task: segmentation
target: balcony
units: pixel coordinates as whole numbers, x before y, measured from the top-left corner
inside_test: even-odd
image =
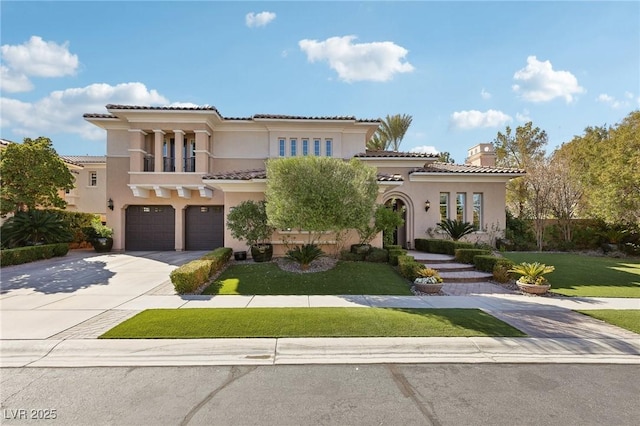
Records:
[[[153,156],[145,156],[144,158],[143,171],[146,172],[154,172],[155,170],[155,160]]]
[[[173,157],[165,157],[167,156],[163,157],[163,172],[175,172],[175,158]]]
[[[196,160],[195,156],[190,156],[192,157],[187,157],[183,159],[183,171],[186,172],[195,172],[195,168]]]

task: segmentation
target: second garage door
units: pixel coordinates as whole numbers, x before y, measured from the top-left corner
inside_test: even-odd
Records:
[[[132,251],[145,251],[149,250],[158,251],[162,251],[175,250],[175,211],[172,206],[166,205],[152,206],[129,206],[126,210],[125,239],[125,249]]]
[[[190,206],[186,208],[185,219],[185,246],[186,250],[211,250],[215,248],[224,246],[224,210],[223,206]]]

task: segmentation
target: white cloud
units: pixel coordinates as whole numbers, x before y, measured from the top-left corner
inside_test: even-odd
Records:
[[[196,108],[202,106],[200,105],[189,102],[174,102],[166,106],[177,108]]]
[[[407,54],[408,50],[392,42],[352,43],[358,37],[350,35],[341,37],[332,37],[322,41],[305,39],[298,42],[301,50],[307,54],[308,61],[312,63],[318,61],[327,61],[331,69],[336,71],[340,79],[347,82],[362,81],[388,81],[397,73],[413,72],[414,68],[408,61],[403,61]]]
[[[492,97],[491,93],[488,92],[483,88],[480,93],[482,98],[485,99],[490,99]]]
[[[29,41],[21,45],[2,45],[0,48],[4,63],[12,70],[28,76],[47,77],[59,77],[75,74],[77,68],[79,64],[78,56],[70,53],[68,49],[69,43],[65,42],[64,44],[60,45],[52,41],[45,41],[40,37],[36,36],[32,36]]]
[[[524,109],[522,113],[516,113],[516,120],[519,122],[525,123],[531,121],[532,121],[529,114],[530,114],[528,110],[526,109]]]
[[[634,96],[632,92],[626,91],[625,94],[624,94],[627,99],[633,99]]]
[[[71,133],[80,135],[85,138],[96,140],[104,138],[104,131],[83,120],[83,113],[106,113],[104,108],[106,104],[165,105],[170,102],[155,90],[148,90],[144,84],[137,82],[130,82],[113,86],[106,84],[94,84],[84,87],[51,92],[48,96],[31,103],[4,97],[0,98],[0,108],[2,112],[1,128],[10,127],[14,133],[30,137],[36,137],[42,135],[48,136],[57,133]]]
[[[26,92],[31,90],[35,87],[33,85],[26,75],[14,72],[8,68],[0,64],[0,89],[4,92],[14,93],[19,92]]]
[[[489,111],[483,112],[475,110],[455,112],[451,115],[450,120],[452,127],[460,129],[471,129],[480,128],[499,127],[504,125],[508,122],[512,121],[511,117],[503,112],[490,109]]]
[[[415,153],[438,154],[440,152],[433,146],[424,145],[420,146],[417,146],[413,148],[412,147],[408,152]]]
[[[245,17],[245,22],[247,27],[251,28],[256,27],[263,27],[270,23],[276,18],[276,14],[272,12],[264,11],[257,14],[253,12],[248,13]]]
[[[630,102],[626,100],[618,100],[614,97],[605,93],[598,95],[596,101],[609,105],[612,109],[617,109],[630,106]],[[629,92],[625,92],[625,98],[630,99],[628,95],[634,96]]]
[[[512,86],[514,91],[521,94],[525,100],[533,102],[545,102],[559,97],[564,98],[567,103],[573,102],[575,94],[585,93],[585,89],[579,85],[576,77],[568,71],[554,71],[550,61],[538,61],[535,55],[527,57],[527,66],[521,69],[514,74],[514,79],[520,83]]]

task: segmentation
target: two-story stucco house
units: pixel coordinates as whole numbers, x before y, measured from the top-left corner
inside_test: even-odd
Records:
[[[245,243],[235,240],[225,226],[225,218],[232,207],[247,199],[263,200],[266,184],[265,160],[291,156],[326,156],[348,160],[355,157],[377,168],[380,191],[379,202],[384,203],[392,201],[405,212],[406,223],[397,233],[398,243],[407,246],[416,238],[424,238],[428,229],[445,217],[474,222],[481,228],[505,229],[505,184],[510,179],[522,175],[522,171],[492,167],[495,157],[490,144],[482,144],[469,151],[469,165],[438,164],[436,155],[410,153],[366,151],[366,143],[379,126],[379,121],[344,117],[309,117],[278,115],[256,115],[238,118],[225,117],[214,107],[195,107],[191,108],[107,105],[108,114],[84,114],[85,119],[107,131],[106,169],[107,173],[107,198],[113,200],[114,209],[107,211],[107,224],[114,228],[114,250],[199,250],[225,246],[240,250],[246,249]],[[296,241],[295,231],[275,231],[272,241],[278,252],[282,253],[282,240]]]
[[[106,156],[66,156],[60,156],[74,176],[75,180],[73,189],[66,192],[63,197],[67,203],[66,210],[80,212],[99,214],[104,222],[106,219],[106,211],[109,205],[106,195]]]

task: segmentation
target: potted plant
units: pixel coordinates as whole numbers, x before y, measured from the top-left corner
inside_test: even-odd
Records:
[[[103,224],[102,223],[99,218],[94,218],[91,223],[91,227],[82,229],[87,237],[87,241],[91,243],[95,251],[101,253],[111,251],[113,244],[113,229]]]
[[[423,268],[416,271],[417,278],[415,278],[414,283],[414,287],[419,291],[425,293],[431,293],[431,294],[440,292],[443,285],[443,280],[440,276],[437,270],[430,268]]]
[[[246,200],[232,208],[227,217],[227,226],[233,237],[241,241],[246,241],[250,249],[253,260],[257,262],[261,262],[270,261],[273,255],[273,247],[269,240],[275,229],[268,225],[265,205],[265,201],[260,201]]]
[[[549,290],[550,286],[547,280],[543,275],[553,272],[555,270],[554,266],[549,266],[538,262],[530,263],[524,262],[515,266],[508,271],[514,273],[521,275],[516,284],[521,291],[532,294],[544,294]]]

